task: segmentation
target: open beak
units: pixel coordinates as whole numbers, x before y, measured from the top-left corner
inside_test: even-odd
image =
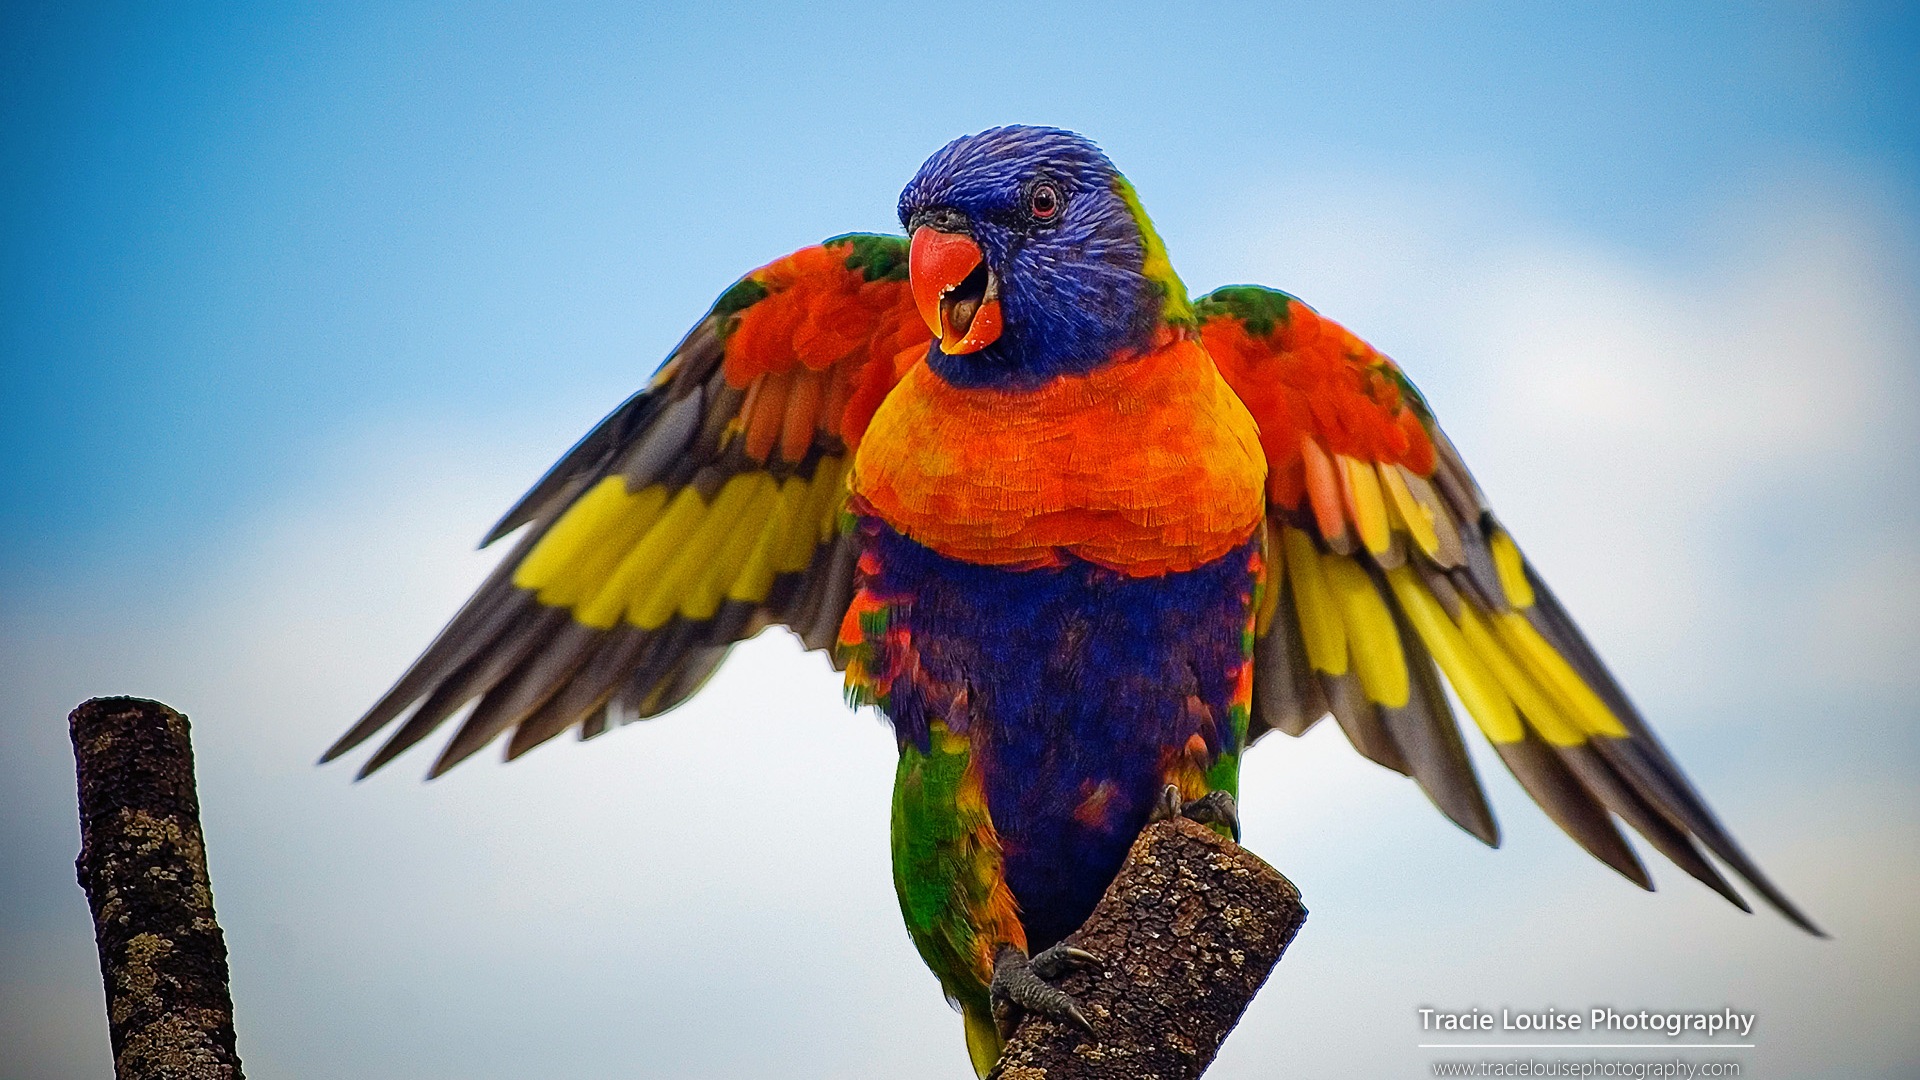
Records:
[[[909,260],[911,290],[921,316],[939,340],[942,352],[949,354],[971,353],[986,347],[999,337],[1003,328],[998,280],[986,263],[978,245],[967,236],[922,226],[913,234]]]

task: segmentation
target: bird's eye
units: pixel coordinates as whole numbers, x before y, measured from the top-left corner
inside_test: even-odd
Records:
[[[1059,189],[1051,181],[1043,181],[1033,187],[1029,197],[1029,211],[1031,216],[1038,221],[1050,221],[1060,213],[1061,199]]]

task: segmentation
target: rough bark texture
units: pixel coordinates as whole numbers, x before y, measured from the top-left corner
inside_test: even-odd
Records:
[[[1296,887],[1258,857],[1191,820],[1177,819],[1150,825],[1134,845],[1120,873],[1086,923],[1067,940],[1101,959],[1100,970],[1071,974],[1055,983],[1077,998],[1095,1030],[1090,1036],[1071,1025],[1029,1014],[1014,1034],[988,1080],[1191,1080],[1200,1076],[1307,917]]]
[[[243,1075],[235,1046],[226,945],[214,915],[199,814],[187,717],[161,703],[133,698],[100,698],[81,704],[69,717],[77,767],[83,845],[76,866],[95,924],[117,1077],[121,1080],[238,1080]]]

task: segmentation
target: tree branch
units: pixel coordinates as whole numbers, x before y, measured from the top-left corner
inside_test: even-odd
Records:
[[[1020,1024],[988,1080],[1193,1080],[1201,1075],[1307,917],[1296,887],[1258,857],[1194,821],[1178,818],[1149,825],[1136,841],[1122,869],[1086,923],[1066,940],[1101,959],[1100,970],[1071,974],[1056,983],[1077,998],[1096,1031],[1090,1036],[1067,1024],[1031,1014]]]
[[[236,1051],[226,947],[214,914],[198,806],[187,717],[158,702],[125,697],[92,699],[72,711],[69,720],[77,767],[83,845],[75,866],[95,923],[117,1077],[121,1080],[242,1080],[241,1065]]]

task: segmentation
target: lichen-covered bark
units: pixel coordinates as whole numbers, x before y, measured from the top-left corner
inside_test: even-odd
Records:
[[[1029,1014],[1014,1034],[988,1080],[1192,1080],[1202,1074],[1308,914],[1293,884],[1257,857],[1192,820],[1177,819],[1150,825],[1136,841],[1123,868],[1085,924],[1066,940],[1101,959],[1100,970],[1072,974],[1056,983],[1077,998],[1095,1030],[1091,1036],[1063,1023]]]
[[[213,910],[186,717],[159,702],[130,698],[101,698],[82,703],[69,717],[77,767],[83,845],[76,866],[94,918],[117,1076],[121,1080],[240,1080],[242,1073],[235,1042],[226,947]]]

